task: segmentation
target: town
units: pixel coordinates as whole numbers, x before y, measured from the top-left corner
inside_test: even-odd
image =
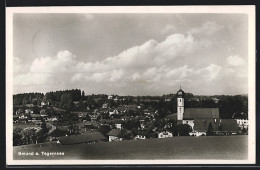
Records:
[[[247,135],[248,131],[248,99],[247,95],[237,95],[233,96],[225,95],[206,96],[200,95],[194,95],[185,91],[180,88],[172,91],[173,93],[161,96],[126,96],[99,94],[86,95],[84,91],[77,89],[43,93],[26,93],[13,95],[13,145],[16,146],[22,145],[52,143],[56,145],[68,145],[85,143],[90,144],[100,142],[112,142],[126,140],[144,140],[154,138],[168,138],[182,136],[192,136],[196,137],[200,136],[237,135]]]

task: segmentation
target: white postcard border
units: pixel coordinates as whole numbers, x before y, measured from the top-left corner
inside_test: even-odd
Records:
[[[110,6],[103,7],[105,6],[75,7],[7,7],[6,10],[6,80],[6,165],[64,165],[75,164],[79,165],[116,164],[190,164],[254,164],[256,159],[256,141],[255,134],[256,136],[255,125],[256,121],[255,100],[255,6],[249,5],[238,6],[233,5],[229,6]],[[248,87],[249,119],[248,146],[248,160],[174,160],[13,160],[12,132],[13,126],[11,112],[12,114],[13,98],[13,48],[13,14],[16,13],[86,13],[91,13],[240,13],[244,13],[248,15]]]

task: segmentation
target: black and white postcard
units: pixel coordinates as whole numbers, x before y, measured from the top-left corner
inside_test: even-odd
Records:
[[[6,7],[6,44],[7,48],[6,65],[6,134],[6,147],[7,165],[61,165],[76,164],[80,165],[107,164],[251,164],[255,163],[255,44],[255,6],[106,6],[92,6],[89,7]]]

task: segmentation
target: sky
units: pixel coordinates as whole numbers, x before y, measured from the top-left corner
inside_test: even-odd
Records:
[[[14,81],[13,85],[14,93],[39,92],[45,93],[51,91],[70,89],[79,89],[84,90],[86,94],[150,95],[159,95],[176,93],[181,86],[184,91],[198,95],[232,95],[248,93],[248,22],[246,14],[200,14],[176,13],[154,14],[100,14],[80,13],[52,14],[44,13],[32,14],[20,13],[13,16],[13,63],[14,67],[13,74]]]

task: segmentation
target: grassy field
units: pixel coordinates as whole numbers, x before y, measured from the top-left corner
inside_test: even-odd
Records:
[[[220,136],[198,137],[177,137],[162,139],[154,139],[111,142],[106,142],[91,144],[66,145],[57,147],[55,143],[46,144],[41,146],[37,145],[24,146],[14,147],[14,159],[28,159],[26,160],[35,159],[45,160],[52,159],[71,159],[69,160],[78,159],[88,160],[117,159],[128,159],[132,160],[139,159],[206,159],[234,159],[238,160],[247,159],[248,145],[248,135],[242,136]],[[64,156],[44,156],[40,154],[39,156],[18,156],[18,152],[43,152],[64,152]]]

